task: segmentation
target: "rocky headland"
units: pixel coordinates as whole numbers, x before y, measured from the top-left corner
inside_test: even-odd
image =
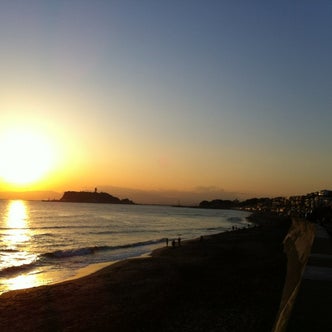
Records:
[[[95,192],[91,192],[81,191],[79,192],[75,191],[66,191],[63,195],[59,201],[63,202],[96,203],[100,203],[123,204],[133,204],[135,203],[127,198],[123,199],[118,198],[107,193],[94,191]]]

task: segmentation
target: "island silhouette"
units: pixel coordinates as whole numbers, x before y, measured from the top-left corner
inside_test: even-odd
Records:
[[[135,204],[133,201],[127,198],[123,199],[121,199],[112,195],[108,193],[102,192],[97,192],[96,188],[94,192],[80,191],[66,191],[63,195],[59,201],[60,202],[64,202],[87,203],[101,203],[122,204]]]

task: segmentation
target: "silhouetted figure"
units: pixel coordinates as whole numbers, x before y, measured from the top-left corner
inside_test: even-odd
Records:
[[[181,238],[179,236],[178,241],[178,246],[181,246]]]
[[[174,249],[175,245],[175,240],[173,238],[172,242],[172,246]]]
[[[167,237],[166,239],[166,245],[168,248],[168,246],[169,241]]]
[[[200,242],[204,241],[203,240],[203,236],[200,236]]]

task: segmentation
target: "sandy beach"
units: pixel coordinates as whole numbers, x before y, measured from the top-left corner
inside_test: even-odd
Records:
[[[9,292],[0,296],[0,331],[7,331],[234,331],[270,331],[279,307],[286,271],[286,258],[283,252],[282,241],[289,227],[289,221],[265,216],[256,217],[251,221],[258,222],[260,226],[233,231],[185,242],[179,246],[162,248],[154,251],[150,257],[126,260],[116,263],[85,277],[53,285]]]

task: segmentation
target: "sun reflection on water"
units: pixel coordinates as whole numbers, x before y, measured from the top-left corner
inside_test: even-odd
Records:
[[[10,201],[7,210],[7,226],[13,228],[21,228],[26,227],[26,223],[28,216],[27,209],[26,205],[24,201],[16,200],[14,201]]]
[[[32,232],[30,228],[29,211],[28,205],[25,201],[16,200],[8,202],[7,208],[2,223],[3,228],[1,241],[0,262],[1,280],[0,284],[4,289],[0,289],[0,293],[5,289],[8,290],[27,288],[42,284],[42,282],[37,274],[30,273],[20,274],[20,273],[26,272],[26,268],[30,268],[31,264],[33,264],[37,257],[38,256],[31,251],[31,240]]]
[[[7,290],[15,290],[29,288],[44,284],[42,278],[41,280],[38,274],[24,274],[16,277],[7,279],[4,283],[6,286]]]
[[[19,244],[29,241],[30,238],[29,234],[29,230],[27,222],[28,218],[28,213],[26,204],[22,201],[11,201],[8,206],[7,210],[6,221],[6,226],[8,229],[6,239],[7,245],[10,247],[15,247]]]

